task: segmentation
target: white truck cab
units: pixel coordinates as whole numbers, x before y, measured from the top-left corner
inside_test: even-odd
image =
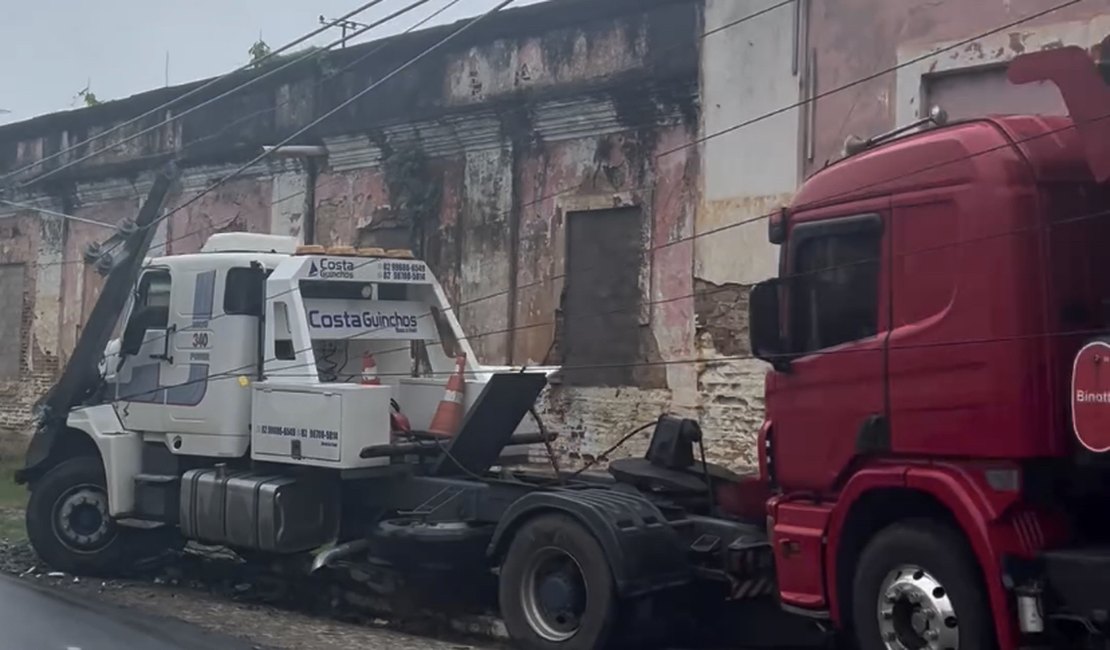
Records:
[[[361,459],[359,449],[391,441],[390,405],[402,411],[415,430],[427,430],[460,354],[466,357],[464,408],[469,408],[493,373],[505,370],[480,366],[439,284],[426,265],[404,251],[299,248],[293,238],[231,232],[212,236],[199,253],[146,259],[124,318],[122,336],[108,344],[103,364],[105,383],[104,403],[74,409],[68,414],[67,426],[90,435],[105,461],[108,510],[113,517],[131,516],[136,508],[136,476],[143,476],[143,446],[156,445],[177,456],[252,460],[346,470],[388,464],[388,459]],[[362,381],[364,359],[373,358],[379,383],[369,386]],[[523,422],[518,431],[531,432],[531,423]]]

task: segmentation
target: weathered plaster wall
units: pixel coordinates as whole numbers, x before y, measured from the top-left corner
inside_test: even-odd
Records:
[[[709,36],[703,41],[701,70],[703,103],[702,136],[705,140],[693,252],[697,356],[703,361],[696,367],[696,391],[701,423],[719,456],[734,466],[755,464],[754,439],[762,418],[763,363],[751,359],[747,338],[747,296],[751,285],[775,274],[778,250],[767,242],[766,214],[789,202],[798,180],[799,112],[791,108],[800,98],[800,76],[795,66],[800,20],[795,8],[789,4]],[[717,30],[774,4],[771,0],[739,3],[728,0],[707,0],[705,7],[705,30]]]
[[[1023,52],[1062,45],[1076,45],[1101,50],[1100,44],[1110,35],[1110,1],[1094,0],[1079,3],[932,57],[928,55],[936,49],[974,37],[1030,15],[1048,10],[1059,3],[1049,0],[943,0],[924,4],[908,0],[824,0],[810,3],[811,23],[809,38],[812,50],[816,52],[818,93],[824,93],[882,71],[898,68],[866,83],[821,98],[816,102],[814,158],[806,167],[809,172],[839,158],[844,141],[850,134],[867,137],[911,121],[920,115],[923,76],[1004,63]],[[916,63],[911,60],[925,56],[925,60]]]
[[[155,254],[196,252],[210,233],[237,230],[282,233],[304,238],[310,216],[304,197],[310,193],[316,243],[411,246],[431,262],[483,361],[491,363],[558,362],[568,212],[632,206],[642,210],[644,260],[639,273],[642,297],[637,336],[642,340],[636,386],[605,388],[552,386],[545,408],[553,427],[572,433],[560,443],[568,457],[588,458],[606,448],[635,423],[651,420],[667,409],[697,415],[699,406],[692,282],[701,173],[698,36],[702,28],[701,0],[559,0],[502,15],[312,130],[301,142],[328,148],[313,186],[304,160],[278,159],[259,165],[173,214],[156,233]],[[443,29],[391,40],[378,55],[360,61],[364,47],[331,54],[326,65],[296,65],[229,102],[205,108],[116,150],[56,175],[50,184],[18,196],[111,224],[135,215],[158,163],[173,156],[184,171],[181,188],[166,201],[171,212],[257,153],[336,105],[444,35]],[[0,421],[26,422],[28,401],[42,392],[73,343],[99,289],[99,277],[78,262],[86,244],[106,236],[97,227],[23,215],[9,221],[22,229],[4,256],[27,263],[25,349],[27,375],[42,379],[10,385],[21,397],[0,408]],[[0,170],[15,168],[110,127],[194,87],[189,85],[0,129]],[[108,140],[112,142],[157,122],[151,117]],[[635,445],[620,453],[643,452]]]
[[[19,431],[26,427],[34,401],[48,388],[58,369],[60,348],[58,334],[62,313],[62,302],[59,298],[64,223],[56,218],[46,222],[33,213],[26,211],[0,210],[0,264],[22,267],[22,290],[12,292],[3,308],[19,312],[20,329],[18,338],[4,343],[18,349],[19,377],[0,380],[0,404],[11,405],[0,409],[0,432]],[[55,203],[46,207],[57,210],[61,207]]]

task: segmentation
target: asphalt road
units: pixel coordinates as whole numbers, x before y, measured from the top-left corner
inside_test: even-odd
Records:
[[[88,599],[80,599],[69,593],[35,586],[25,581],[0,575],[0,650],[252,650],[252,643],[209,632],[180,621],[157,617]]]

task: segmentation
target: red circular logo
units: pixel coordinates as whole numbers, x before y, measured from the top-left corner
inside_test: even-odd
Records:
[[[1096,452],[1110,451],[1110,342],[1100,340],[1087,343],[1077,354],[1073,365],[1071,402],[1073,428],[1080,443],[1089,450]]]

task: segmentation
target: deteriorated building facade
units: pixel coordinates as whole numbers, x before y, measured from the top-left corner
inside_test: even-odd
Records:
[[[956,118],[1000,111],[1060,109],[1049,88],[1005,89],[1000,76],[1004,62],[1021,51],[1067,43],[1097,48],[1109,31],[1108,0],[1092,0],[931,57],[934,51],[1051,6],[1049,0],[948,0],[924,4],[898,0],[800,0],[779,6],[771,0],[555,0],[498,14],[393,78],[381,79],[455,29],[437,28],[336,51],[258,78],[278,65],[233,77],[165,111],[45,165],[35,174],[131,136],[250,79],[248,88],[5,197],[86,220],[60,220],[30,209],[0,206],[0,333],[11,344],[0,347],[0,426],[20,431],[29,421],[30,407],[65,361],[97,296],[99,276],[81,262],[83,247],[108,235],[103,226],[135,214],[157,166],[173,158],[184,171],[181,186],[167,206],[177,207],[291,133],[334,111],[295,142],[325,147],[325,158],[269,158],[174,214],[158,230],[155,253],[195,252],[210,233],[239,230],[290,234],[312,243],[413,247],[437,271],[482,361],[494,364],[562,363],[569,369],[546,397],[545,411],[571,460],[599,454],[629,428],[670,409],[701,419],[716,457],[739,467],[754,462],[753,439],[762,415],[762,365],[748,358],[747,288],[775,271],[776,255],[760,217],[789,201],[801,178],[836,158],[847,134],[869,135],[912,120],[924,106],[942,102]],[[12,171],[128,120],[200,86],[193,83],[0,128],[0,171]],[[355,94],[379,82],[381,86],[348,104]],[[866,84],[847,84],[892,68]]]

